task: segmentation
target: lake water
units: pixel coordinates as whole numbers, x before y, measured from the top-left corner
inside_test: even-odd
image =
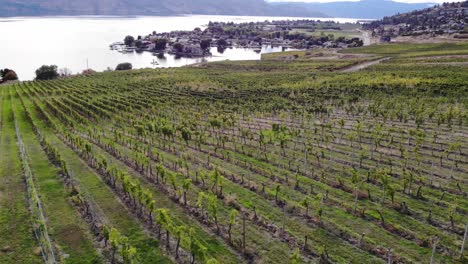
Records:
[[[205,28],[209,21],[239,22],[250,22],[285,19],[300,19],[302,18],[271,17],[226,16],[189,15],[189,16],[153,17],[54,17],[0,18],[0,68],[10,68],[15,70],[21,80],[32,80],[35,76],[35,70],[45,64],[49,65],[53,64],[61,68],[65,67],[70,69],[73,73],[80,72],[88,67],[97,71],[102,71],[109,67],[114,68],[120,62],[131,62],[135,68],[158,67],[178,67],[203,61],[234,60],[256,60],[260,59],[261,54],[249,49],[227,49],[223,54],[219,54],[214,47],[212,50],[213,56],[205,58],[179,58],[169,55],[162,59],[157,58],[148,52],[123,54],[109,49],[109,45],[115,42],[120,41],[127,35],[146,35],[154,31],[165,32],[176,30],[191,30],[196,27]],[[260,53],[280,51],[280,48],[264,47]],[[332,20],[340,22],[356,22],[358,19],[345,19],[336,18],[327,20]],[[154,59],[160,64],[156,66],[152,64]],[[324,20],[324,18],[307,18]]]

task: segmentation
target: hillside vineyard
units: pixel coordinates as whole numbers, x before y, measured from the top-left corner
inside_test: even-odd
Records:
[[[37,243],[30,235],[33,229],[41,242],[42,255],[48,263],[349,263],[462,263],[467,261],[463,248],[466,237],[468,172],[467,97],[468,93],[467,44],[406,44],[402,45],[382,45],[344,50],[347,54],[320,50],[266,54],[262,61],[220,62],[181,68],[100,73],[48,81],[22,82],[1,87],[0,176],[0,202],[0,248],[7,263],[41,263],[41,259],[32,253]],[[360,71],[341,72],[353,65],[389,58]]]

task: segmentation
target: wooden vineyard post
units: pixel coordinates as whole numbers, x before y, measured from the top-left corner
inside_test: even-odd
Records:
[[[433,246],[432,253],[431,257],[430,264],[434,264],[434,261],[435,253],[438,241],[439,240],[437,236],[436,235],[433,239]]]
[[[460,259],[464,258],[463,257],[464,250],[467,237],[468,233],[468,222],[465,226],[465,230],[462,244],[460,252]]]
[[[306,251],[308,248],[308,237],[309,236],[305,235],[304,240],[304,244],[303,251]]]
[[[243,214],[242,221],[242,226],[243,224],[242,231],[242,245],[243,253],[245,256],[246,250],[246,230],[245,226],[246,226],[245,224],[246,218],[245,214]]]
[[[282,231],[285,232],[285,224],[286,218],[285,211],[286,205],[284,205],[283,208],[283,212],[282,227]]]
[[[390,248],[388,248],[388,252],[387,254],[388,260],[388,264],[392,264],[393,263],[392,258],[392,249]]]

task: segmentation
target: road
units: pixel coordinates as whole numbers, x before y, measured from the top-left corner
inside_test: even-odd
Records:
[[[384,57],[386,58],[376,59],[378,60],[369,61],[361,63],[339,70],[339,72],[345,73],[356,72],[369,67],[373,65],[377,64],[383,61],[390,59],[390,57]]]

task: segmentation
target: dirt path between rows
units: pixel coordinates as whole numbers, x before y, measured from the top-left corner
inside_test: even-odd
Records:
[[[390,57],[386,57],[377,60],[369,61],[361,63],[339,70],[339,72],[345,73],[356,72],[369,67],[373,65],[377,64],[383,61],[390,59]]]

